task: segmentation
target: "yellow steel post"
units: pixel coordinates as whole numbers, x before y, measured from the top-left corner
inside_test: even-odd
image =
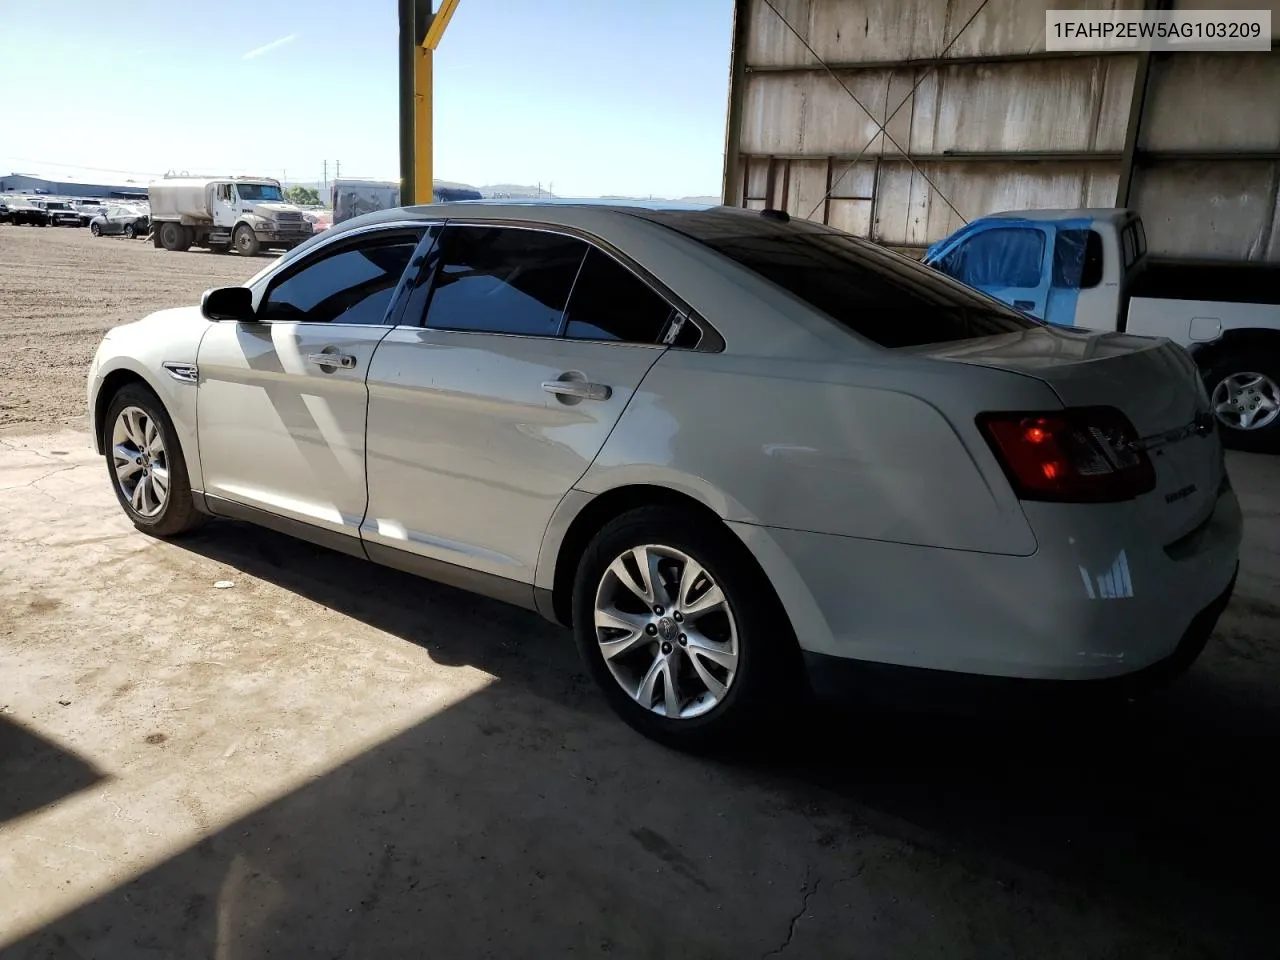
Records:
[[[414,196],[413,203],[428,204],[433,201],[433,89],[433,51],[424,45],[415,50],[414,71],[415,105],[415,151]]]
[[[428,18],[424,32],[419,24],[417,31],[422,37],[414,62],[415,115],[415,162],[414,167],[415,203],[431,203],[433,195],[433,54],[460,0],[442,0],[439,9]]]

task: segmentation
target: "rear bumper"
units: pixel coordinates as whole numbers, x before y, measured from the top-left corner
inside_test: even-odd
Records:
[[[1041,534],[1037,553],[1023,557],[978,553],[732,524],[774,584],[804,653],[832,658],[981,676],[1073,681],[1103,679],[1136,673],[1173,656],[1190,624],[1228,590],[1237,569],[1243,522],[1234,492],[1227,488],[1216,497],[1210,514],[1191,534],[1164,545],[1117,513],[1086,507],[1077,512],[1059,509],[1058,523],[1032,523]]]
[[[866,662],[806,652],[804,661],[810,689],[821,700],[851,704],[926,708],[1004,705],[1038,707],[1075,702],[1090,697],[1117,698],[1141,694],[1157,688],[1185,672],[1202,653],[1234,591],[1236,577],[1234,573],[1225,590],[1193,617],[1170,655],[1132,673],[1102,679],[1082,680],[1053,680],[1000,677]]]

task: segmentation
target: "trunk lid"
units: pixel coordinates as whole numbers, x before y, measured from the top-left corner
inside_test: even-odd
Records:
[[[1199,372],[1189,353],[1167,340],[1118,334],[1039,327],[1018,333],[944,345],[923,351],[935,358],[1001,369],[1033,377],[1047,383],[1066,407],[1113,406],[1131,420],[1155,469],[1157,489],[1139,499],[1147,504],[1152,522],[1168,543],[1190,532],[1212,512],[1225,471],[1222,448]]]

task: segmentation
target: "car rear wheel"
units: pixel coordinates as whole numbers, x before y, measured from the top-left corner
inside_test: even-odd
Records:
[[[614,710],[633,728],[673,747],[696,749],[736,742],[772,718],[789,712],[800,690],[796,643],[769,583],[745,549],[724,526],[692,510],[656,506],[635,509],[611,521],[595,536],[581,560],[574,585],[573,614],[575,638],[584,661]]]
[[[1280,453],[1280,351],[1254,348],[1226,353],[1205,371],[1205,381],[1225,444],[1231,448],[1264,453]]]
[[[99,224],[95,223],[90,225],[91,234],[95,237],[101,236],[101,228]]]
[[[135,383],[123,387],[110,401],[105,422],[106,460],[116,495],[127,516],[139,529],[158,537],[172,537],[193,529],[202,523],[203,517],[195,508],[184,458],[173,424],[158,397],[146,387]]]

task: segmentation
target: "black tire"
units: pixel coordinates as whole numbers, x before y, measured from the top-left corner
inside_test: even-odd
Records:
[[[160,538],[174,537],[190,531],[201,525],[205,518],[195,507],[182,449],[170,417],[156,394],[138,382],[124,385],[110,400],[103,425],[105,458],[113,489],[125,513],[138,529]],[[113,449],[115,427],[121,412],[131,407],[141,409],[157,426],[162,437],[169,480],[167,496],[159,512],[152,516],[147,516],[135,509],[124,489],[116,471]]]
[[[1239,429],[1238,418],[1229,414],[1225,416],[1216,413],[1217,406],[1228,399],[1228,388],[1225,382],[1230,378],[1246,374],[1258,374],[1271,383],[1253,387],[1253,393],[1247,393],[1242,399],[1244,403],[1274,401],[1280,398],[1280,350],[1266,347],[1251,347],[1247,349],[1229,350],[1214,358],[1204,371],[1204,383],[1213,402],[1224,444],[1229,448],[1260,453],[1280,454],[1280,410],[1263,426],[1250,429]]]
[[[101,236],[101,228],[99,224],[95,223],[90,225],[91,234],[95,237]]]
[[[233,243],[238,254],[242,256],[256,256],[260,249],[260,244],[256,234],[251,227],[246,224],[242,224],[234,230]]]
[[[181,252],[187,250],[191,244],[188,231],[180,224],[172,222],[161,223],[159,234],[160,243],[167,250],[174,252]]]
[[[574,583],[572,603],[575,639],[586,666],[614,710],[626,723],[650,738],[679,749],[701,750],[733,745],[790,716],[804,689],[798,648],[780,604],[768,580],[740,541],[720,522],[689,508],[650,506],[629,511],[606,524],[590,542],[579,563]],[[595,621],[596,596],[611,563],[631,548],[655,544],[681,551],[699,564],[723,592],[737,627],[737,664],[727,691],[705,714],[673,720],[641,705],[614,677],[597,641]],[[678,668],[696,691],[683,635],[676,643],[661,644],[662,632],[631,653],[620,656],[637,656],[642,670],[646,658],[672,647]],[[690,620],[674,630],[687,629]]]
[[[133,240],[136,236],[136,229],[132,223],[127,223],[123,229],[123,236],[127,239]]]

